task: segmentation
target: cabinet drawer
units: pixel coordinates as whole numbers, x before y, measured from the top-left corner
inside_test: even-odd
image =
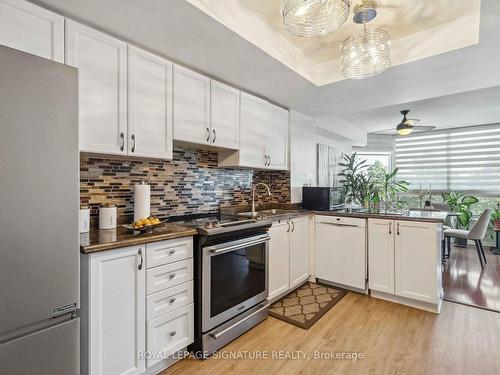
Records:
[[[189,281],[193,279],[193,266],[192,259],[188,259],[181,261],[172,263],[147,270],[147,293],[148,295]]]
[[[146,264],[147,268],[150,268],[174,262],[190,258],[193,256],[193,238],[191,237],[169,240],[148,244],[146,246]]]
[[[147,350],[159,354],[155,357],[147,359],[147,366],[150,367],[162,359],[167,357],[184,348],[193,342],[194,336],[194,326],[193,303],[148,322],[147,323]]]
[[[164,314],[169,313],[179,308],[187,305],[193,303],[193,282],[189,280],[189,282],[181,284],[153,294],[148,296],[147,299],[146,306],[147,320],[154,319]]]
[[[362,228],[366,227],[366,219],[354,218],[350,217],[332,216],[323,216],[317,215],[315,218],[315,222],[317,223],[334,224],[340,226],[351,226],[362,227]]]

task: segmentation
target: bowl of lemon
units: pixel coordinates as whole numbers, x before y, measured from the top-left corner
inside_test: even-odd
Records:
[[[153,228],[162,224],[161,220],[154,216],[149,216],[151,217],[139,219],[131,224],[122,225],[126,228],[135,231],[145,232],[153,229]]]

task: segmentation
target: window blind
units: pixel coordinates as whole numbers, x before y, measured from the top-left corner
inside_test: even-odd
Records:
[[[427,191],[431,182],[432,190],[437,192],[450,191],[476,192],[490,194],[500,194],[500,124],[495,124],[463,128],[449,129],[438,131],[416,133],[409,136],[395,136],[394,153],[395,166],[399,169],[398,177],[410,183],[410,190],[418,191],[421,183],[422,190]]]

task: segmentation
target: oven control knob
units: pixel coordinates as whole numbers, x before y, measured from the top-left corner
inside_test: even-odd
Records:
[[[221,226],[220,220],[219,222],[218,220],[214,222],[213,225],[214,228],[220,228]]]
[[[206,230],[207,229],[211,229],[213,228],[213,224],[211,222],[207,222],[205,225]]]

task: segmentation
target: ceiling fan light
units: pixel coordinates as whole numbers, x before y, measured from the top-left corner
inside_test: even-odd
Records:
[[[325,35],[340,28],[346,21],[350,11],[350,0],[285,0],[282,11],[283,24],[286,30],[293,35],[305,37],[315,37]]]
[[[413,126],[406,123],[401,123],[397,125],[396,129],[399,135],[405,136],[408,135],[412,133],[414,129]]]

